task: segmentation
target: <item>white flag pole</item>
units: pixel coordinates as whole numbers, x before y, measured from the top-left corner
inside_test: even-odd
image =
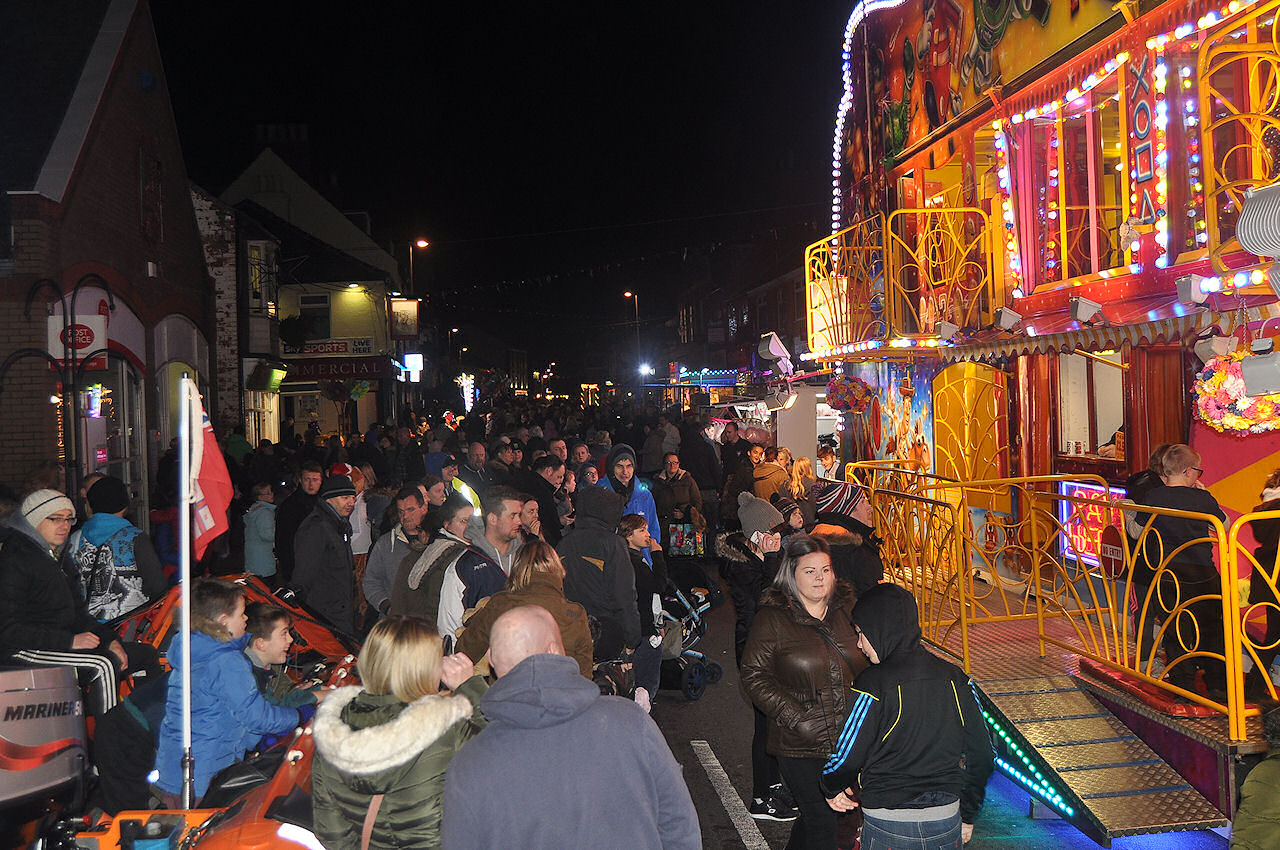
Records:
[[[178,530],[181,601],[181,620],[180,633],[182,660],[181,680],[182,744],[182,807],[189,810],[193,804],[194,766],[191,739],[191,662],[190,658],[191,622],[190,608],[191,554],[191,513],[192,498],[191,459],[193,447],[191,397],[192,388],[188,374],[184,372],[180,381],[180,404],[178,428],[179,466]]]

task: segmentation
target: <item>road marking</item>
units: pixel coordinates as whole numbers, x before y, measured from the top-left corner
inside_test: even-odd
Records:
[[[747,850],[770,850],[768,845],[738,794],[725,771],[707,742],[702,740],[693,740],[691,745],[722,802]]]

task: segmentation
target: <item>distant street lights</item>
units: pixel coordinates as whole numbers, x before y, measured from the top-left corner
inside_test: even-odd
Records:
[[[414,281],[414,248],[424,249],[430,246],[428,240],[419,238],[409,244],[409,289],[412,297],[418,297]]]

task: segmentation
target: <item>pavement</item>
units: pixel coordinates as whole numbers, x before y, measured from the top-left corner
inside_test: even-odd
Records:
[[[780,850],[786,846],[792,824],[752,820],[746,808],[751,786],[750,748],[752,728],[752,711],[739,686],[733,650],[734,611],[726,593],[726,603],[708,613],[709,627],[700,649],[725,669],[722,681],[708,687],[700,700],[690,702],[678,690],[661,690],[651,713],[680,764],[699,816],[705,850]],[[1095,848],[1100,846],[1069,824],[1047,814],[1038,806],[1033,817],[1030,796],[997,771],[987,786],[987,800],[966,850],[1015,847],[1019,850],[1055,850],[1059,848]],[[1111,845],[1118,850],[1154,849],[1203,850],[1228,847],[1228,839],[1211,830],[1116,838]]]

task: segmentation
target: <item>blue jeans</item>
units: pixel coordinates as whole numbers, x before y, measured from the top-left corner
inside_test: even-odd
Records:
[[[860,850],[958,850],[962,847],[961,832],[961,819],[958,812],[944,819],[923,821],[911,820],[888,820],[876,817],[864,810]]]

